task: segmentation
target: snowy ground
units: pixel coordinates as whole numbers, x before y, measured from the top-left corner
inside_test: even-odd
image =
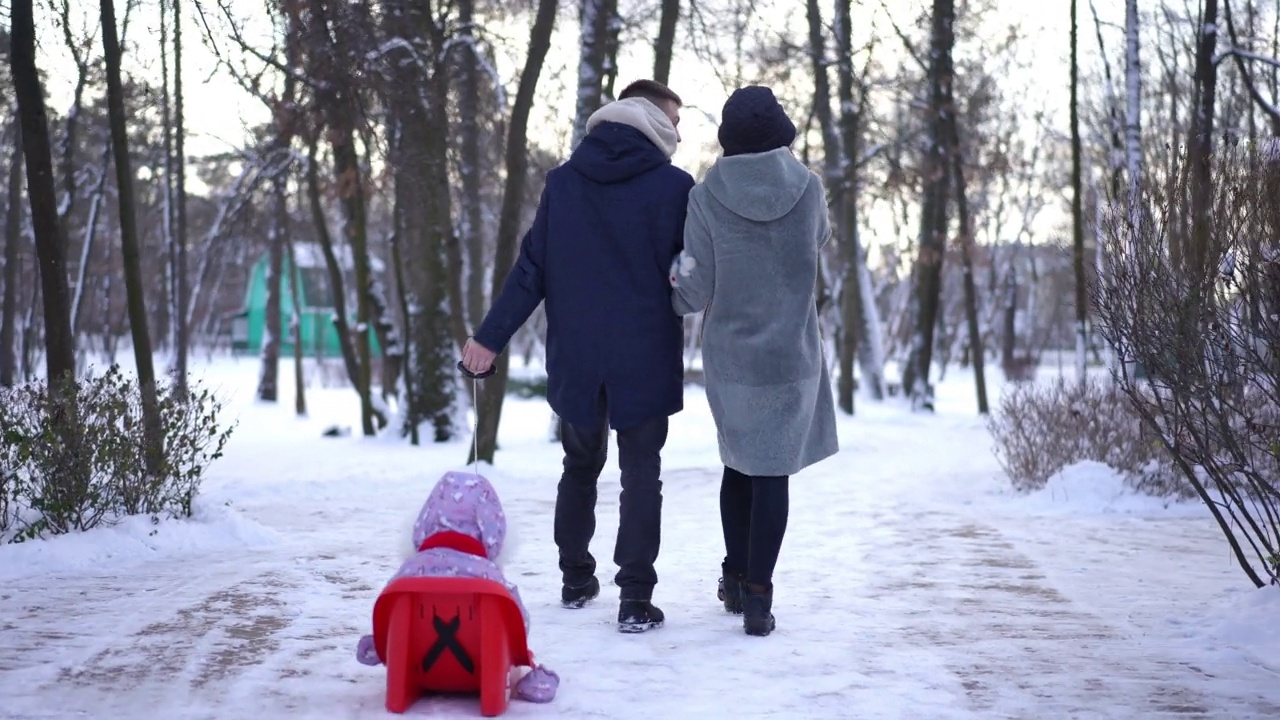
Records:
[[[665,459],[665,516],[656,600],[669,616],[665,629],[634,637],[615,632],[615,589],[582,611],[561,610],[551,521],[559,448],[546,442],[548,412],[542,402],[512,400],[505,409],[497,468],[485,468],[504,498],[518,547],[508,567],[533,615],[531,648],[563,678],[559,698],[549,706],[513,703],[511,717],[731,718],[1260,718],[1280,715],[1280,589],[1249,589],[1206,512],[1125,495],[1107,469],[1081,464],[1034,496],[1009,494],[964,376],[955,375],[940,388],[939,414],[929,417],[861,402],[858,417],[841,423],[842,454],[794,478],[789,532],[776,579],[777,633],[766,639],[747,637],[713,597],[722,549],[717,516],[718,468],[713,429],[703,395],[690,388],[685,412],[675,417]],[[383,672],[354,661],[354,642],[367,629],[372,601],[403,553],[405,523],[437,476],[465,459],[465,444],[417,449],[386,439],[320,438],[323,428],[358,420],[350,390],[312,390],[310,420],[294,420],[289,396],[276,408],[251,402],[256,363],[222,360],[209,367],[206,377],[226,394],[241,421],[226,458],[214,466],[193,522],[133,523],[49,541],[0,548],[0,718],[383,718]],[[615,468],[603,476],[595,552],[609,581],[619,479]],[[434,717],[477,716],[474,700],[423,699],[409,713]]]

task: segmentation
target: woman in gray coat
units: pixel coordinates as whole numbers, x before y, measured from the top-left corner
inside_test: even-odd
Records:
[[[707,395],[716,424],[720,453],[724,467],[719,504],[726,550],[719,594],[728,611],[743,613],[746,633],[765,636],[774,629],[772,577],[787,524],[789,476],[835,453],[838,449],[833,398],[823,353],[815,300],[820,250],[831,234],[823,183],[789,151],[797,130],[768,87],[750,86],[736,90],[724,105],[718,136],[724,153],[690,194],[682,253],[672,262],[673,305],[681,316],[704,311],[702,349]]]

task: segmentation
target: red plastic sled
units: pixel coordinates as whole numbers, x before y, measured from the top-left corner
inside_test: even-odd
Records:
[[[487,580],[466,578],[415,577],[395,580],[380,593],[373,610],[373,634],[375,646],[387,669],[386,710],[402,714],[425,692],[479,693],[481,714],[487,717],[502,715],[509,703],[508,681],[514,667],[532,665],[532,658],[527,646],[525,625],[518,605],[503,584]]]

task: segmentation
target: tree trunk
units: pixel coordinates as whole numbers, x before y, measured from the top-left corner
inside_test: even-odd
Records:
[[[669,77],[673,54],[675,36],[680,14],[680,0],[662,0],[661,10],[658,33],[654,45],[654,80],[665,85],[669,84]]]
[[[1136,220],[1134,213],[1137,206],[1137,196],[1140,190],[1142,157],[1141,140],[1141,75],[1139,19],[1136,0],[1126,0],[1126,55],[1125,72],[1126,94],[1125,131],[1125,151],[1126,169],[1128,184],[1126,205],[1132,221]]]
[[[20,123],[15,119],[14,126],[14,145],[8,172],[6,218],[4,231],[3,298],[0,302],[0,387],[13,387],[16,381],[17,359],[15,354],[17,299],[17,285],[19,257],[18,252],[21,235],[23,205],[22,200],[22,139]]]
[[[186,390],[187,384],[189,345],[189,327],[186,314],[180,311],[188,304],[187,235],[185,125],[182,67],[183,52],[182,45],[181,0],[171,0],[173,4],[174,58],[174,169],[176,173],[175,200],[176,235],[173,240],[176,247],[175,260],[175,285],[176,302],[174,306],[177,316],[174,322],[175,383],[180,393]]]
[[[338,340],[340,351],[348,378],[359,395],[362,391],[360,381],[360,368],[352,332],[348,323],[349,314],[346,305],[346,294],[342,268],[338,261],[333,242],[324,213],[318,177],[317,141],[314,137],[309,140],[308,164],[306,170],[307,191],[312,221],[326,264],[333,301],[333,315],[332,320]]]
[[[267,290],[263,337],[260,352],[261,365],[257,394],[258,400],[274,403],[278,401],[280,347],[282,338],[282,282],[286,240],[284,227],[288,222],[283,183],[278,177],[272,180],[272,198],[274,205],[274,219],[268,232],[269,256],[266,280]],[[283,175],[285,169],[281,169],[278,174]]]
[[[415,391],[403,414],[402,436],[411,437],[414,427],[429,422],[434,442],[446,442],[456,437],[456,348],[450,324],[452,311],[448,289],[450,282],[447,248],[453,234],[448,166],[448,79],[442,60],[424,67],[401,55],[402,50],[389,51],[390,108],[395,129],[394,163],[396,232],[406,265],[401,293],[406,295],[409,313],[406,319],[410,348],[408,370]],[[414,49],[420,57],[444,58],[446,39],[428,10],[416,2],[395,3],[395,23],[387,25],[387,35]]]
[[[969,340],[970,357],[973,366],[978,413],[982,415],[989,415],[989,409],[985,376],[985,350],[980,325],[972,259],[974,238],[967,200],[965,179],[956,117],[954,113],[949,115],[949,122],[951,126],[952,155],[958,218],[960,226],[960,246],[963,274],[963,286],[965,310]]]
[[[822,18],[817,0],[807,0],[806,7],[810,62],[814,80],[813,113],[823,138],[823,163],[824,185],[829,188],[829,214],[834,216],[833,234],[841,248],[842,254],[850,233],[847,224],[850,218],[844,209],[847,198],[841,164],[845,152],[841,145],[842,140],[831,107],[831,93]],[[855,380],[853,374],[852,354],[848,355],[849,363],[845,364],[846,355],[844,348],[857,342],[857,329],[853,324],[841,324],[839,335],[840,339],[839,368],[837,380],[838,406],[846,413],[852,415],[854,411]],[[825,287],[819,295],[825,295]]]
[[[861,240],[858,211],[860,192],[859,163],[861,148],[862,118],[867,102],[865,82],[860,89],[861,99],[855,104],[854,91],[851,0],[840,0],[836,5],[836,25],[839,75],[838,96],[841,109],[840,122],[843,151],[843,201],[846,217],[840,246],[844,263],[844,277],[842,285],[842,340],[840,352],[840,370],[842,377],[847,371],[850,375],[856,357],[867,392],[873,400],[879,401],[884,399],[884,354],[881,325],[871,277]],[[853,400],[850,396],[846,412],[853,413]]]
[[[1073,263],[1075,282],[1076,325],[1075,330],[1076,343],[1075,362],[1078,382],[1083,385],[1086,379],[1087,363],[1088,312],[1084,233],[1082,174],[1082,158],[1078,98],[1079,73],[1078,54],[1077,0],[1072,0],[1070,7],[1071,13],[1070,36],[1070,121],[1072,164],[1072,195]]]
[[[558,4],[556,0],[539,0],[537,12],[531,32],[526,62],[522,70],[509,124],[505,155],[506,177],[494,261],[492,298],[500,293],[516,257],[521,208],[528,171],[527,136],[528,122],[538,80],[549,49]],[[508,379],[509,353],[504,352],[495,360],[495,374],[484,382],[477,404],[478,414],[476,442],[472,451],[472,457],[492,463],[497,445],[497,433]]]
[[[133,174],[128,144],[128,131],[121,80],[121,51],[118,40],[113,0],[100,0],[103,49],[106,63],[108,94],[108,111],[117,184],[122,258],[130,325],[142,404],[144,429],[147,445],[145,457],[147,473],[154,478],[159,472],[164,452],[151,343],[148,327],[147,310],[141,266],[141,255],[137,229]]]
[[[1204,0],[1203,15],[1197,34],[1198,38],[1194,72],[1195,84],[1195,99],[1191,123],[1190,143],[1188,156],[1191,187],[1191,229],[1190,246],[1184,256],[1184,261],[1196,278],[1208,271],[1212,200],[1212,180],[1211,176],[1213,143],[1214,113],[1217,77],[1217,65],[1214,58],[1217,34],[1217,0]]]
[[[103,152],[100,172],[92,194],[88,216],[85,222],[80,261],[77,271],[77,279],[71,305],[71,324],[73,337],[77,336],[80,331],[81,310],[89,275],[88,270],[91,263],[99,220],[99,215],[105,202],[106,183],[111,159],[111,150],[109,142]]]
[[[467,40],[459,50],[461,73],[458,97],[459,133],[459,174],[461,181],[460,207],[461,211],[460,242],[467,259],[466,276],[467,288],[465,305],[455,306],[453,315],[455,340],[461,345],[483,319],[486,299],[484,285],[487,255],[485,251],[484,235],[482,186],[480,176],[481,160],[480,145],[481,129],[479,118],[480,66],[479,49],[476,45],[473,24],[474,0],[461,0],[459,7],[460,31]],[[461,268],[453,267],[455,278],[460,272]]]
[[[933,0],[929,72],[929,122],[926,151],[923,160],[923,194],[913,299],[914,321],[909,360],[903,375],[903,390],[911,399],[913,408],[933,410],[933,390],[929,380],[936,326],[938,322],[948,223],[947,211],[949,182],[951,174],[944,116],[955,111],[948,103],[953,76],[952,50],[954,43],[954,0]]]
[[[356,81],[348,64],[342,61],[344,44],[334,38],[346,32],[340,25],[332,26],[323,0],[313,0],[308,4],[307,31],[309,55],[313,62],[308,74],[316,81],[316,103],[322,115],[333,158],[334,179],[343,218],[343,234],[348,242],[354,269],[356,292],[356,315],[353,339],[356,359],[354,384],[360,397],[362,433],[368,437],[376,434],[375,420],[383,419],[375,410],[372,399],[371,350],[369,338],[370,310],[369,296],[370,278],[365,189],[355,142],[356,116]]]
[[[35,60],[35,39],[32,0],[12,0],[10,12],[11,27],[10,46],[11,75],[17,100],[27,179],[28,196],[43,298],[46,352],[46,378],[52,383],[75,378],[75,348],[70,326],[70,314],[65,247],[58,212],[44,94]]]
[[[165,293],[167,293],[168,317],[157,323],[157,335],[155,339],[158,346],[163,347],[168,343],[171,350],[177,338],[176,325],[183,310],[177,299],[177,258],[173,216],[174,203],[173,192],[173,129],[170,90],[169,47],[169,6],[167,0],[159,0],[160,39],[159,48],[162,81],[160,103],[163,143],[162,201],[163,209],[161,229],[167,254]],[[73,308],[73,331],[78,327],[76,313]],[[163,302],[158,310],[162,312],[166,309]],[[77,297],[81,294],[77,286]]]
[[[295,396],[295,413],[299,418],[308,415],[305,394],[304,353],[301,328],[301,302],[299,290],[301,275],[289,229],[289,216],[287,198],[286,177],[282,175],[275,178],[275,195],[281,199],[280,212],[282,217],[279,226],[284,236],[283,242],[286,249],[290,274],[289,280],[291,312],[290,317],[290,327],[294,364]]]
[[[586,134],[586,121],[602,105],[602,92],[608,47],[609,20],[616,11],[617,0],[581,0],[579,15],[581,25],[576,105],[571,148],[576,148]]]
[[[392,234],[391,245],[392,262],[396,278],[397,286],[400,290],[398,294],[400,301],[400,310],[406,324],[406,335],[412,335],[412,317],[407,294],[404,289],[406,281],[404,270],[403,254],[400,248],[400,237],[398,229],[401,225],[398,211],[393,208],[393,227],[397,229]],[[412,372],[405,372],[404,377],[404,401],[409,408],[414,406],[416,395]],[[407,423],[410,441],[411,445],[416,446],[420,444],[420,436],[418,424],[414,423]],[[412,361],[412,355],[410,351],[408,360]]]

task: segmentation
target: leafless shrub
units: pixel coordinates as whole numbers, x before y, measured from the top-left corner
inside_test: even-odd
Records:
[[[1035,379],[1040,361],[1039,356],[1027,354],[1010,357],[1001,362],[1001,369],[1006,380],[1012,383],[1022,383],[1029,382]]]
[[[1093,298],[1102,333],[1118,354],[1116,381],[1145,426],[1165,446],[1179,471],[1213,513],[1243,571],[1257,585],[1280,584],[1280,169],[1280,167],[1243,147],[1215,159],[1213,207],[1202,234],[1185,231],[1184,189],[1175,187],[1170,196],[1136,198],[1131,209],[1116,211],[1105,222],[1105,265]]]
[[[1050,477],[1069,465],[1086,460],[1101,462],[1120,472],[1135,491],[1158,496],[1189,497],[1192,491],[1174,469],[1172,460],[1156,438],[1142,426],[1141,419],[1122,392],[1110,383],[1092,380],[1082,384],[1060,379],[1051,384],[1018,384],[1006,390],[988,424],[995,441],[996,454],[1016,489],[1026,492],[1042,488]]]

